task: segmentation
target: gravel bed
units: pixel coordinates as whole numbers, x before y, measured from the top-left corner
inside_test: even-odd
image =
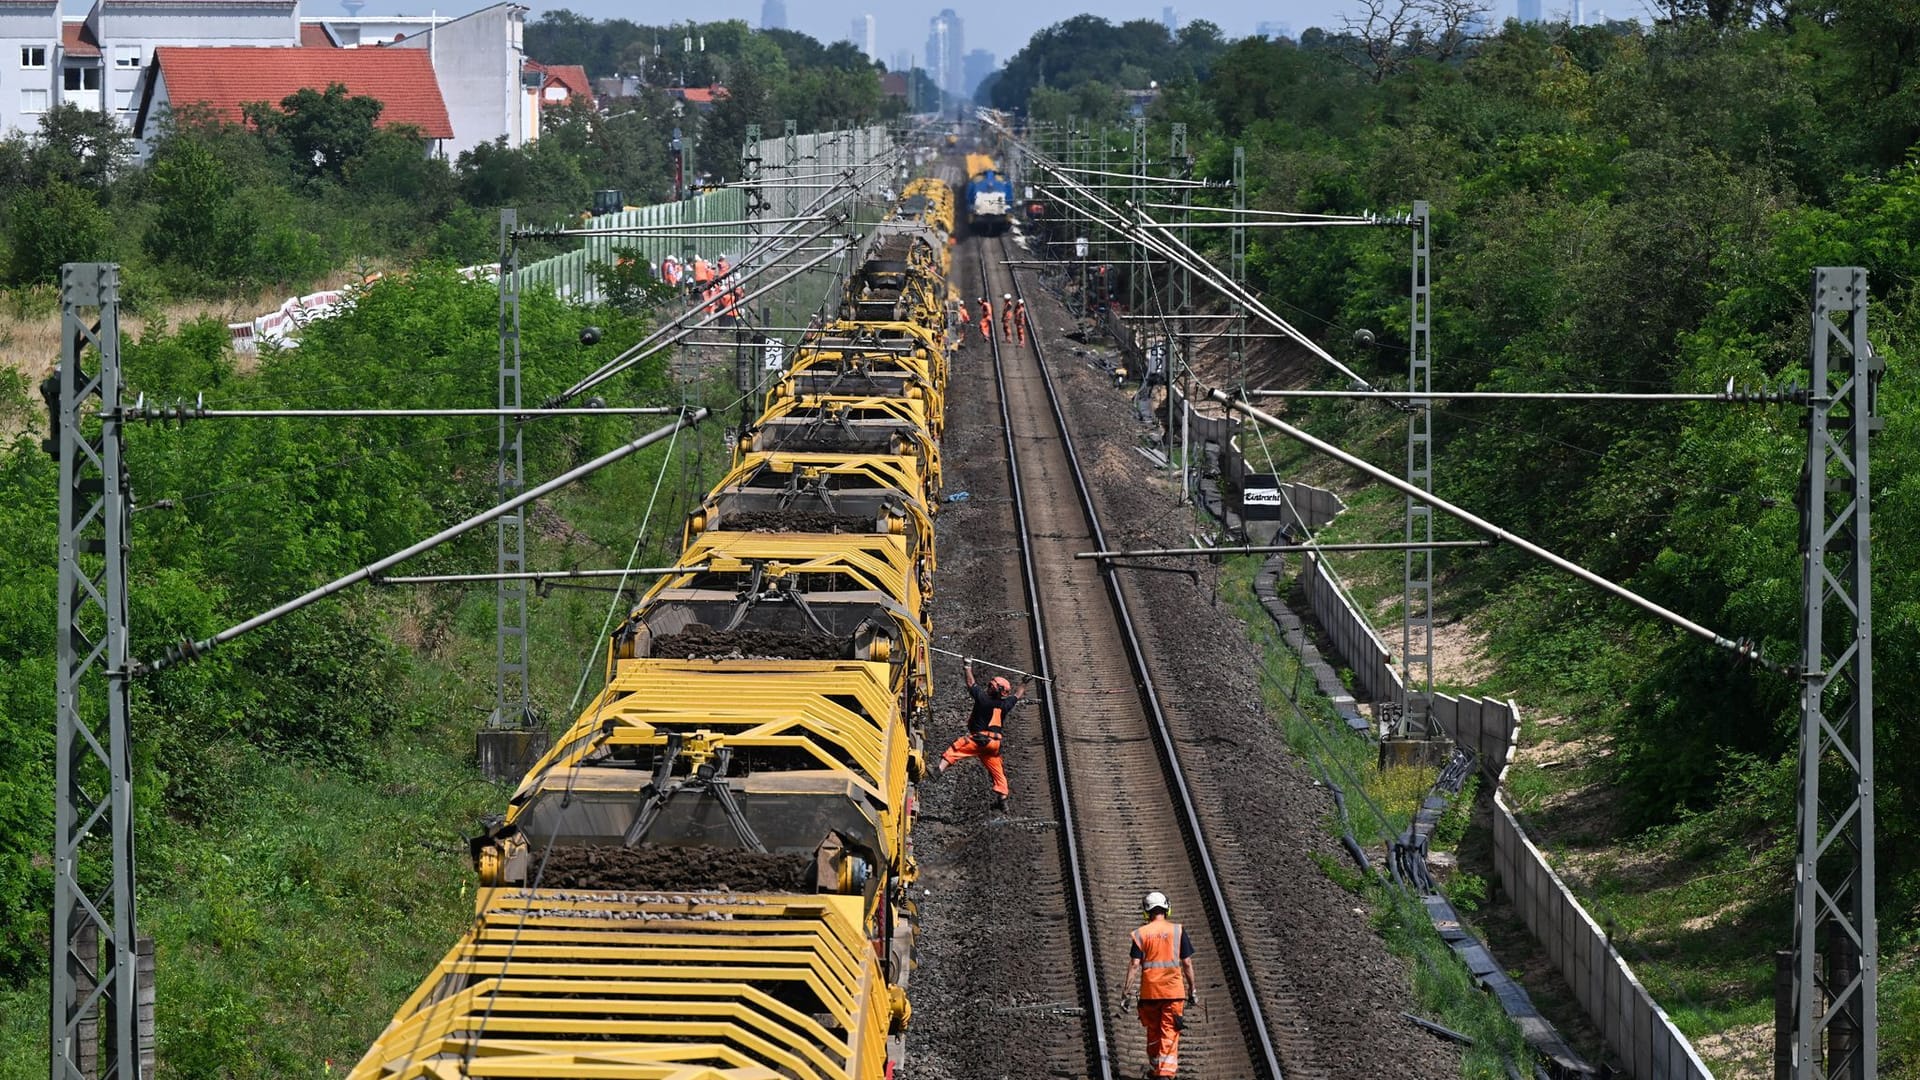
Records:
[[[1086,1038],[1077,1007],[1077,984],[1048,761],[1037,707],[1018,709],[1007,725],[1005,763],[1012,795],[1008,816],[994,816],[984,769],[963,761],[934,784],[922,785],[921,812],[913,833],[923,889],[917,968],[910,987],[913,1011],[902,1078],[956,1080],[1086,1076]],[[1015,541],[1003,438],[989,354],[974,334],[953,359],[943,443],[946,493],[968,492],[968,500],[941,504],[936,524],[939,559],[934,617],[936,647],[1031,670],[1030,630]],[[964,730],[968,706],[959,659],[941,655],[936,660],[936,703],[926,745],[932,760]],[[956,261],[954,280],[977,282],[972,246],[965,245]]]
[[[1182,576],[1143,572],[1124,573],[1124,588],[1141,630],[1186,772],[1202,789],[1197,801],[1242,939],[1277,945],[1278,969],[1257,972],[1263,995],[1291,1003],[1290,1016],[1270,1016],[1271,1023],[1305,1037],[1307,1060],[1288,1061],[1289,1076],[1440,1078],[1460,1075],[1460,1051],[1404,1020],[1400,1010],[1418,1011],[1409,991],[1411,964],[1392,955],[1370,927],[1363,901],[1331,882],[1311,859],[1315,853],[1340,861],[1347,857],[1321,826],[1332,809],[1331,799],[1292,755],[1262,701],[1258,681],[1259,657],[1230,606],[1220,601],[1218,570],[1196,560],[1197,584]],[[1190,512],[1173,504],[1176,483],[1156,472],[1134,448],[1144,430],[1131,401],[1059,331],[1072,326],[1059,302],[1021,275],[1089,482],[1110,548],[1187,546],[1192,542]]]

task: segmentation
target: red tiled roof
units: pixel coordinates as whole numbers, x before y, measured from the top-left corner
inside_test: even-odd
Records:
[[[163,46],[154,51],[170,104],[205,103],[222,119],[240,121],[242,104],[259,101],[276,104],[302,87],[323,90],[333,83],[343,84],[351,95],[374,97],[383,103],[380,126],[410,125],[431,139],[453,138],[452,124],[427,51],[415,49],[316,49],[277,47],[191,47]]]
[[[689,87],[685,88],[672,88],[667,91],[672,96],[697,104],[708,104],[730,97],[726,87],[717,85],[710,88]]]
[[[593,96],[592,86],[584,67],[580,65],[549,65],[544,68],[547,79],[565,86],[573,96],[585,98],[590,102]]]
[[[302,23],[300,27],[300,43],[302,47],[329,49],[339,47],[323,25],[310,23]]]
[[[62,22],[62,44],[65,55],[77,57],[98,57],[102,54],[99,46],[84,22]]]

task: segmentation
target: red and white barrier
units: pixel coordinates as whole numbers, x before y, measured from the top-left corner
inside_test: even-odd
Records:
[[[297,346],[298,332],[313,320],[332,317],[350,308],[356,291],[384,276],[375,272],[357,284],[289,299],[276,310],[248,322],[229,324],[232,347],[236,353],[255,353],[263,341],[284,349]],[[458,272],[466,280],[494,280],[498,273],[498,263],[461,267]]]

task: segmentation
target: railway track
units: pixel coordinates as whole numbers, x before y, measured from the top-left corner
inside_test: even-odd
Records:
[[[1115,1013],[1128,961],[1125,941],[1139,921],[1139,898],[1151,888],[1167,893],[1193,941],[1202,1008],[1190,1011],[1181,1050],[1182,1075],[1226,1079],[1282,1077],[1280,1056],[1268,1029],[1250,958],[1238,942],[1188,780],[1182,771],[1146,657],[1118,584],[1094,562],[1074,559],[1075,552],[1106,547],[1090,488],[1081,472],[1037,333],[1026,348],[992,342],[991,351],[1007,449],[1014,510],[1038,671],[1052,681],[1041,684],[1051,762],[1069,863],[1068,898],[1077,930],[1094,1076],[1138,1076],[1145,1061],[1144,1032],[1132,1016]],[[982,289],[987,296],[1020,295],[1018,282],[1005,262],[1004,240],[974,244]]]

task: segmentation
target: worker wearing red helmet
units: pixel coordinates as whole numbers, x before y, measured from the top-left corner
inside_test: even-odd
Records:
[[[976,682],[971,659],[965,665],[967,688],[973,703],[968,722],[968,733],[957,738],[944,753],[934,772],[936,778],[952,765],[966,758],[977,758],[986,769],[995,795],[995,809],[1005,811],[1010,791],[1004,770],[1002,747],[1006,717],[1026,693],[1031,677],[1023,677],[1017,692],[1006,677],[994,676],[984,688]]]

